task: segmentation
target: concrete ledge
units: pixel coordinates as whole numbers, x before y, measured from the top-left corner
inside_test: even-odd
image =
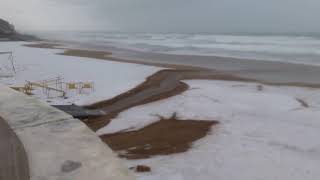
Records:
[[[132,180],[134,178],[127,168],[123,166],[112,150],[99,139],[96,134],[89,129],[85,124],[67,114],[35,99],[14,91],[7,87],[0,86],[0,115],[5,119],[21,140],[26,150],[29,161],[31,180]]]

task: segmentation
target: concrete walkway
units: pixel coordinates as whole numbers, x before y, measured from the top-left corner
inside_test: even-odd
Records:
[[[16,92],[7,87],[0,85],[0,115],[9,125],[11,129],[15,132],[25,148],[29,162],[31,180],[124,180],[131,180],[135,179],[129,171],[127,167],[123,166],[121,162],[107,145],[101,141],[95,133],[79,120],[63,112],[37,100],[31,97],[28,97],[21,93]]]
[[[6,122],[1,117],[0,119],[0,173],[0,180],[29,180],[29,166],[27,156],[23,146],[19,139]]]

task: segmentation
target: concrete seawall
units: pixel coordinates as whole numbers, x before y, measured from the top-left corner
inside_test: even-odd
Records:
[[[17,135],[21,141],[26,151],[28,158],[30,170],[30,179],[33,180],[131,180],[135,179],[126,167],[122,165],[121,160],[117,158],[110,148],[99,139],[96,134],[80,121],[63,112],[52,107],[33,98],[14,91],[7,87],[0,85],[0,116],[7,122]]]

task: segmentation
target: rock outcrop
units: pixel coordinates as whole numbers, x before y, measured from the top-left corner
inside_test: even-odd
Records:
[[[15,33],[16,33],[15,30],[14,26],[12,25],[8,22],[2,19],[0,19],[0,35],[11,35]]]
[[[13,25],[6,21],[0,18],[0,41],[29,41],[37,39],[33,36],[21,34],[17,32],[16,31]]]

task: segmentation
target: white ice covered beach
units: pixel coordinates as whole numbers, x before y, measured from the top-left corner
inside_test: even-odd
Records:
[[[137,174],[141,180],[192,180],[196,179],[203,180],[217,179],[222,180],[282,180],[286,179],[295,180],[314,180],[320,177],[320,172],[318,168],[320,164],[320,143],[318,139],[320,135],[320,90],[307,88],[269,86],[251,83],[198,80],[185,81],[190,85],[191,89],[180,95],[164,100],[132,108],[122,113],[107,126],[99,130],[99,134],[111,133],[127,129],[138,129],[159,119],[156,115],[168,117],[177,112],[179,119],[217,120],[221,123],[211,129],[211,133],[204,138],[194,143],[192,148],[185,153],[175,154],[167,156],[156,156],[150,159],[140,160],[127,160],[128,167],[140,164],[149,165],[153,172],[144,174]],[[310,107],[305,107],[299,100],[303,100]]]
[[[24,44],[28,44],[25,42],[0,42],[0,52],[9,51],[13,51],[14,62],[17,72],[12,78],[0,78],[0,83],[6,84],[13,87],[22,86],[28,81],[32,81],[35,82],[61,76],[65,82],[76,82],[83,81],[94,82],[95,87],[93,92],[81,94],[71,91],[67,92],[67,99],[59,98],[47,98],[40,89],[33,91],[36,97],[52,104],[70,104],[74,103],[80,105],[85,105],[97,102],[98,101],[109,99],[130,89],[136,86],[145,80],[145,78],[154,73],[160,69],[155,67],[140,65],[121,63],[99,60],[88,58],[64,56],[55,54],[64,51],[62,50],[58,50],[33,48],[22,46]],[[0,55],[0,57],[2,68],[11,64],[9,64],[7,55]]]
[[[212,120],[219,121],[219,124],[213,126],[208,135],[192,144],[192,148],[186,152],[164,156],[155,156],[149,159],[135,160],[123,160],[129,168],[138,165],[146,165],[151,167],[152,171],[147,173],[136,173],[137,177],[141,180],[277,180],[317,180],[320,176],[320,143],[318,139],[320,135],[320,92],[318,88],[279,86],[273,86],[255,83],[209,80],[190,80],[184,81],[191,87],[180,95],[134,107],[122,112],[106,126],[98,130],[96,134],[101,135],[123,131],[137,130],[159,120],[159,116],[169,117],[176,112],[179,119],[206,120]],[[63,50],[42,49],[20,46],[25,42],[6,42],[0,44],[0,51],[14,51],[14,61],[17,73],[13,76],[0,78],[0,83],[15,87],[24,85],[26,81],[38,81],[59,76],[63,77],[65,82],[93,81],[95,85],[94,92],[81,94],[67,91],[67,98],[48,98],[39,90],[33,95],[43,101],[53,104],[72,104],[85,105],[112,98],[133,88],[144,81],[149,76],[162,68],[133,64],[120,63],[96,59],[56,55]],[[1,64],[5,65],[7,61],[6,55],[0,55]]]

